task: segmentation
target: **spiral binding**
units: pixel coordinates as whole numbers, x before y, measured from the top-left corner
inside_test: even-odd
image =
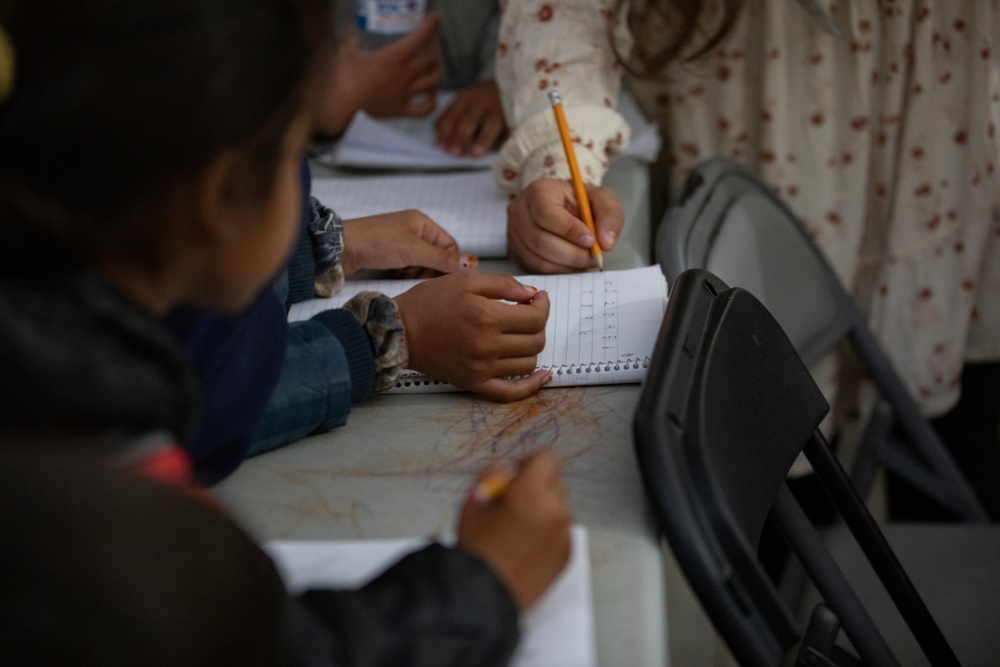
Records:
[[[601,362],[589,362],[585,364],[567,364],[543,368],[550,371],[555,376],[590,373],[594,373],[648,369],[650,362],[650,357],[641,358],[637,357]],[[412,371],[400,374],[395,384],[395,388],[416,388],[424,386],[436,386],[450,384]]]

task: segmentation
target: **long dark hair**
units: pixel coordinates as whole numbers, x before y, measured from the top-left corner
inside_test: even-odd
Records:
[[[247,189],[265,196],[272,190],[283,139],[291,121],[299,112],[329,32],[329,0],[16,0],[0,4],[0,22],[14,45],[16,64],[13,93],[0,103],[0,245],[13,250],[43,240],[71,247],[85,256],[146,256],[153,259],[161,222],[157,213],[166,195],[226,148],[248,150]]]
[[[696,59],[708,52],[726,36],[736,21],[746,0],[634,0],[631,10],[630,25],[636,42],[630,54],[619,54],[619,58],[628,71],[639,78],[652,79],[662,79],[665,75],[669,64],[676,61],[688,62]],[[627,0],[619,0],[619,8]]]

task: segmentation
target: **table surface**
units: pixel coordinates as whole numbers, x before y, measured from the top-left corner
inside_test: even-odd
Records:
[[[667,663],[666,596],[663,559],[647,510],[632,448],[631,423],[641,387],[634,384],[544,389],[535,396],[513,404],[498,404],[463,393],[379,395],[353,408],[348,425],[246,461],[236,473],[215,488],[216,496],[260,539],[334,539],[400,537],[451,533],[461,502],[475,473],[495,457],[518,458],[546,445],[554,448],[561,458],[576,523],[589,529],[598,659],[601,665],[662,665]],[[648,168],[641,161],[615,160],[605,183],[618,192],[626,209],[626,228],[616,250],[606,255],[607,269],[647,266],[650,262]],[[516,271],[507,262],[487,261],[479,269]]]

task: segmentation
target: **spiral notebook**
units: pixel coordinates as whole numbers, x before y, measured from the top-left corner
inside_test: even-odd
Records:
[[[548,387],[640,382],[645,376],[665,308],[667,296],[667,285],[659,267],[653,266],[628,270],[540,276],[533,275],[516,277],[522,282],[548,292],[551,305],[545,332],[547,344],[538,358],[538,368],[549,370],[554,376]],[[338,307],[360,291],[372,290],[395,296],[405,291],[418,282],[399,280],[349,281],[340,294],[328,299],[314,299],[293,305],[289,312],[288,321],[304,320],[326,309]],[[456,387],[413,371],[404,371],[391,392],[418,392],[457,391]]]

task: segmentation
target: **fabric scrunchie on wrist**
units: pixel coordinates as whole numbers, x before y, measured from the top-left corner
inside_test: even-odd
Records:
[[[369,335],[375,358],[376,374],[373,392],[382,392],[392,387],[402,371],[408,364],[408,347],[405,330],[401,315],[395,302],[387,296],[377,292],[368,291],[358,293],[342,307],[354,315]]]
[[[311,197],[309,204],[311,208],[308,229],[311,238],[315,267],[314,290],[317,297],[330,297],[340,291],[343,286],[345,278],[340,260],[344,245],[344,222],[336,212],[320,203],[315,197]]]

